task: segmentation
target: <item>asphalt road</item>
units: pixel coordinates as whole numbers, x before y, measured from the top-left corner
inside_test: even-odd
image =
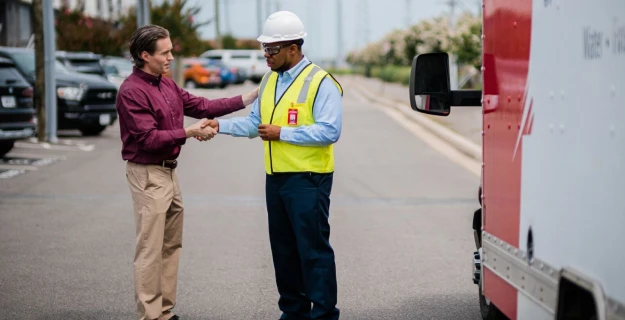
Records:
[[[355,95],[345,82],[343,135],[335,148],[336,165],[331,210],[331,241],[336,251],[341,319],[479,319],[477,288],[471,281],[471,260],[474,249],[471,226],[472,213],[478,206],[477,198],[478,177],[447,159],[372,105]],[[135,319],[132,281],[132,264],[135,233],[131,199],[125,176],[125,164],[121,159],[118,126],[111,126],[100,137],[84,138],[72,131],[61,132],[61,139],[94,146],[92,152],[69,147],[62,150],[41,148],[24,142],[14,149],[13,155],[60,157],[55,163],[27,167],[25,173],[0,181],[0,319]],[[221,136],[207,142],[187,141],[180,158],[179,176],[185,204],[185,222],[176,313],[183,319],[278,319],[277,296],[268,239],[264,192],[263,150],[261,141]],[[252,90],[251,84],[219,90],[198,91],[209,97],[229,96]],[[247,115],[246,110],[235,115]]]

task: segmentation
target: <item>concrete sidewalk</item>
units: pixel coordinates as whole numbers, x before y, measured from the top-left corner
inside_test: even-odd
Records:
[[[432,120],[437,123],[458,134],[481,148],[482,142],[481,132],[482,130],[482,110],[478,107],[460,107],[452,108],[450,115],[446,117],[438,116],[433,116],[419,113],[410,109],[409,93],[408,87],[401,84],[391,83],[386,83],[376,78],[367,78],[360,76],[353,75],[345,76],[343,75],[339,77],[365,90],[374,97],[397,103],[397,106],[408,107],[409,111]]]

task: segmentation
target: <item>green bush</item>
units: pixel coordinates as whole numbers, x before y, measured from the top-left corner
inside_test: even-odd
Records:
[[[371,72],[371,76],[377,78],[381,79],[382,81],[389,82],[400,83],[408,86],[411,72],[411,67],[403,66],[398,66],[390,65],[382,67],[376,67],[372,68]]]

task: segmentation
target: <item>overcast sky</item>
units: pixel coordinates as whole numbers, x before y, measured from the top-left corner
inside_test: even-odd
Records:
[[[261,0],[261,9],[263,20],[267,17],[267,5],[269,1],[271,13],[275,11],[277,2],[281,10],[294,11],[302,20],[309,35],[305,39],[304,51],[311,59],[334,58],[337,54],[338,43],[337,28],[337,1],[342,3],[342,14],[341,23],[343,30],[343,40],[340,45],[344,54],[354,49],[364,46],[366,37],[365,28],[368,20],[368,41],[376,41],[392,30],[405,27],[409,18],[411,23],[415,23],[423,19],[442,14],[447,14],[450,10],[445,0],[265,0]],[[230,30],[235,37],[254,38],[258,37],[257,26],[257,15],[256,0],[220,0],[221,22],[221,28],[222,34]],[[205,20],[214,17],[214,0],[188,0],[190,4],[202,4],[202,10],[198,19]],[[455,11],[469,10],[476,12],[478,8],[478,0],[459,0],[459,5]],[[215,38],[215,25],[212,24],[200,29],[201,37],[208,39]],[[408,3],[410,3],[410,15],[407,14]],[[368,10],[368,19],[365,18]]]

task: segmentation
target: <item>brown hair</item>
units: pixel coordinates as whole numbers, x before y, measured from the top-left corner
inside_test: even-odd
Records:
[[[156,43],[158,40],[170,37],[168,30],[160,26],[154,25],[147,25],[139,28],[133,32],[129,44],[129,49],[137,67],[142,68],[146,62],[141,57],[142,51],[147,51],[151,55],[155,53],[156,49]]]

